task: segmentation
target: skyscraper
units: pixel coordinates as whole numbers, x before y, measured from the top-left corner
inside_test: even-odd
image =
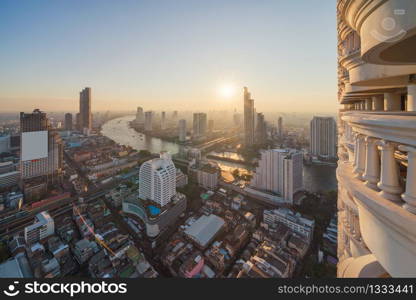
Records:
[[[157,204],[162,207],[168,204],[176,194],[176,169],[169,153],[165,152],[161,152],[160,157],[144,162],[140,168],[139,175],[140,182],[139,189],[139,197],[144,200],[149,200]]]
[[[186,120],[184,119],[180,119],[182,120],[179,120],[178,128],[179,132],[179,141],[181,142],[185,142],[186,140],[187,131],[186,124]]]
[[[71,113],[66,113],[65,116],[65,130],[72,131],[73,129],[73,117]]]
[[[141,107],[137,107],[136,117],[135,122],[138,124],[143,124],[144,122],[144,117],[143,108]]]
[[[63,164],[63,143],[58,133],[52,130],[46,115],[47,114],[36,108],[33,112],[28,114],[23,112],[20,113],[21,141],[20,164],[21,179],[23,183],[23,186],[27,186],[36,181],[38,186],[42,183],[46,187],[47,184],[56,182],[61,179]]]
[[[206,113],[194,113],[193,116],[193,137],[199,138],[197,137],[202,137],[206,134],[207,128],[207,117]]]
[[[146,111],[145,113],[144,130],[147,131],[152,131],[153,127],[153,112],[151,111]]]
[[[265,143],[267,138],[267,133],[266,122],[265,122],[263,113],[257,113],[256,131],[255,142],[260,145]]]
[[[283,136],[283,121],[282,117],[279,117],[278,120],[277,129],[277,133],[280,138]]]
[[[252,146],[254,143],[255,125],[254,104],[254,100],[252,99],[247,87],[244,87],[244,142],[245,146]]]
[[[161,114],[161,130],[165,130],[167,126],[166,121],[166,113],[163,111]]]
[[[318,117],[314,116],[310,123],[310,149],[311,155],[317,157],[321,157],[329,159],[333,159],[336,158],[336,147],[337,133],[336,124],[335,120],[331,117]]]
[[[338,258],[337,277],[371,277],[375,278],[398,277],[416,277],[416,271],[416,118],[416,64],[415,48],[416,26],[416,2],[412,0],[406,1],[387,0],[383,1],[339,0],[337,5],[338,53],[338,100],[341,105],[339,113],[338,164],[337,172],[338,186]]]
[[[296,192],[300,191],[303,187],[303,156],[301,152],[295,150],[275,149],[263,150],[261,153],[261,158],[251,181],[250,186],[259,190],[279,194],[288,204],[293,204],[294,196]]]
[[[80,92],[80,126],[79,130],[83,132],[89,132],[92,128],[92,123],[91,102],[91,88],[87,87]]]

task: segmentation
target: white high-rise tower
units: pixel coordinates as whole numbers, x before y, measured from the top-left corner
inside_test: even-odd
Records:
[[[169,203],[176,194],[176,169],[169,153],[165,152],[161,152],[160,157],[144,162],[141,167],[139,173],[140,182],[139,191],[139,197],[144,200],[149,200],[156,203],[162,207]]]

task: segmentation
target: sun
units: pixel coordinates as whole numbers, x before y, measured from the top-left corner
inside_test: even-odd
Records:
[[[224,84],[218,88],[218,93],[222,98],[230,98],[235,95],[236,90],[234,86],[230,84]]]

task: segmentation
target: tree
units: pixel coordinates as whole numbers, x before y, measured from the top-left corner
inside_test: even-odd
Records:
[[[140,150],[139,153],[140,156],[145,157],[151,156],[151,152],[147,150]]]

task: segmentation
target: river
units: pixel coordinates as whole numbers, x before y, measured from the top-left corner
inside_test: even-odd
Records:
[[[114,119],[109,121],[102,126],[102,134],[115,141],[116,143],[129,146],[137,150],[147,150],[153,153],[158,153],[162,151],[167,151],[174,155],[180,151],[180,145],[170,142],[164,141],[158,138],[148,136],[137,132],[129,126],[129,122],[133,120],[135,116],[131,115]],[[303,178],[305,189],[309,191],[314,192],[333,190],[337,188],[336,167],[323,165],[304,165],[303,172]],[[229,181],[232,177],[231,172],[238,167],[240,173],[253,173],[247,167],[241,164],[209,159],[218,163],[222,171],[222,176]],[[224,153],[223,156],[239,159],[242,158],[236,154],[228,153]],[[222,155],[218,153],[211,153],[217,155]]]

